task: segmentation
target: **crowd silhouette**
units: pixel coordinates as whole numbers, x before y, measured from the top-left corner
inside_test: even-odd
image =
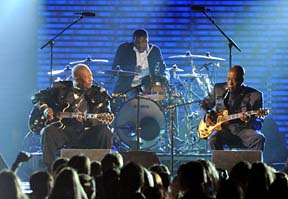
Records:
[[[192,160],[182,164],[178,168],[177,173],[173,176],[166,165],[159,163],[146,167],[137,162],[129,161],[124,163],[122,155],[116,152],[106,154],[101,161],[90,160],[86,155],[82,154],[75,155],[70,158],[59,158],[54,161],[49,171],[38,170],[32,173],[29,180],[30,186],[30,191],[26,193],[21,185],[21,181],[17,174],[17,170],[23,162],[29,161],[31,158],[28,153],[20,152],[17,157],[11,169],[2,169],[0,172],[0,197],[4,199],[115,199],[212,199],[261,199],[288,198],[288,182],[287,165],[283,170],[279,171],[263,162],[258,162],[250,163],[246,161],[241,161],[235,164],[229,172],[218,168],[209,160],[203,159]]]

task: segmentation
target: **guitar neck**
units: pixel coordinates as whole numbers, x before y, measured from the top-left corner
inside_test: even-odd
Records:
[[[244,113],[248,115],[253,115],[258,114],[258,111],[253,110],[251,111],[250,111],[238,113],[233,114],[225,116],[220,120],[223,121],[229,121],[237,119],[239,119]]]
[[[59,113],[59,116],[62,118],[74,118],[89,119],[96,119],[100,116],[102,115],[100,114],[84,113],[67,112],[66,112],[63,112]]]

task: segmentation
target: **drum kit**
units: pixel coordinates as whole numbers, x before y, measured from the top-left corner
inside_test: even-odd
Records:
[[[188,51],[184,54],[171,56],[167,59],[181,59],[188,60],[190,64],[191,72],[185,73],[184,69],[180,68],[175,64],[165,70],[170,74],[169,78],[162,76],[154,76],[148,75],[143,77],[141,85],[137,91],[137,95],[130,99],[125,93],[112,93],[112,97],[111,104],[118,108],[113,110],[115,117],[113,126],[115,135],[119,150],[126,150],[137,149],[161,152],[168,152],[171,147],[171,137],[169,137],[171,126],[175,129],[174,136],[175,153],[182,153],[193,152],[201,147],[196,145],[200,141],[197,131],[197,127],[200,120],[199,105],[194,102],[198,102],[212,90],[213,86],[210,75],[199,73],[205,68],[212,66],[219,66],[220,61],[225,61],[225,59],[212,56],[208,52],[204,55],[195,55]],[[89,57],[83,60],[70,62],[64,69],[51,71],[49,74],[55,76],[61,74],[67,74],[65,81],[71,78],[71,66],[80,63],[88,64],[93,63],[104,63],[109,61],[104,59],[93,59]],[[123,76],[133,76],[139,74],[136,72],[118,69],[116,70],[99,70],[95,73],[116,77]],[[193,63],[193,59],[202,59],[210,62],[197,69]],[[171,119],[169,109],[172,105],[175,110],[173,121]],[[141,133],[139,136],[138,128]]]

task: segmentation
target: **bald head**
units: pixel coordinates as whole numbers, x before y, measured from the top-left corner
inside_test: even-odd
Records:
[[[89,89],[92,85],[93,80],[92,73],[88,66],[84,64],[79,64],[75,66],[74,66],[72,70],[73,83],[74,87],[79,87],[81,89],[85,89],[83,90]]]

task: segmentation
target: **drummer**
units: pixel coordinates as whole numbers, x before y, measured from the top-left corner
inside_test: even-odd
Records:
[[[141,91],[140,88],[142,85],[142,79],[146,76],[165,76],[165,71],[166,65],[165,65],[161,51],[159,47],[153,44],[149,43],[149,38],[147,30],[143,29],[136,29],[133,34],[133,42],[128,42],[122,43],[118,48],[116,54],[114,58],[112,69],[115,70],[131,71],[136,72],[136,75],[131,75],[119,76],[114,88],[113,93],[117,93],[126,94],[128,99],[137,95],[137,91]]]

